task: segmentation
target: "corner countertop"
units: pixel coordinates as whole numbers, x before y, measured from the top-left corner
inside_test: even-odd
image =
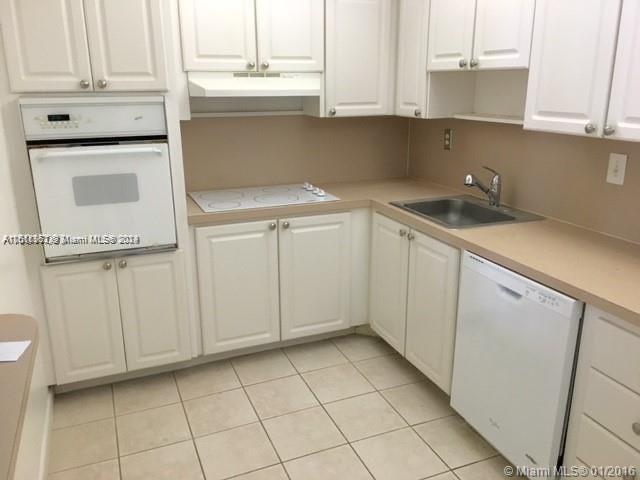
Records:
[[[416,179],[395,179],[389,180],[336,183],[319,185],[325,190],[340,197],[340,201],[205,214],[188,196],[187,203],[189,225],[198,226],[335,212],[368,207],[408,226],[458,248],[468,250],[559,291],[640,326],[640,244],[625,241],[553,219],[531,222],[489,226],[465,229],[449,229],[389,204],[389,202],[460,194],[460,191]]]

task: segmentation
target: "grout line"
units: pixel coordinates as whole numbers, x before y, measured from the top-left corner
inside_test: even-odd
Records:
[[[120,449],[118,435],[117,419],[115,415],[115,394],[113,384],[110,384],[111,395],[113,416],[114,428],[116,444],[116,448],[118,467],[118,471],[121,480],[123,478],[121,461],[120,460]]]

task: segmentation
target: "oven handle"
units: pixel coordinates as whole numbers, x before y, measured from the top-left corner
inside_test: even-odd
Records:
[[[163,153],[162,149],[155,147],[133,147],[131,148],[109,149],[83,150],[77,151],[71,150],[45,152],[38,158],[42,159],[67,157],[90,156],[99,156],[121,154],[129,155],[138,154],[146,154],[151,153],[160,155]]]

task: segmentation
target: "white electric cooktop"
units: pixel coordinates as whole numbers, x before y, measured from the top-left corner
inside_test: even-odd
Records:
[[[209,213],[245,209],[249,209],[333,201],[340,199],[305,181],[304,184],[283,185],[219,190],[188,192],[191,197],[205,213]]]

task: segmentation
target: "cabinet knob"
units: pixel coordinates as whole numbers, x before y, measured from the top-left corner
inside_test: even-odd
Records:
[[[107,86],[107,81],[105,79],[101,79],[97,81],[97,86],[102,89],[106,88]]]
[[[118,262],[119,269],[120,268],[126,268],[127,266],[127,261],[123,259]]]
[[[269,62],[265,61],[261,64],[262,69],[268,69],[270,65],[269,66]]]
[[[596,127],[595,125],[591,123],[587,123],[584,128],[585,133],[590,134],[595,132],[596,131]]]
[[[90,83],[88,80],[84,79],[81,79],[79,83],[81,88],[83,89],[87,89],[90,87]]]
[[[290,227],[290,223],[288,221],[284,221],[282,224],[282,226],[284,229],[288,229]]]
[[[103,269],[107,271],[112,269],[112,263],[110,262],[105,262],[103,265]]]
[[[256,65],[257,64],[253,61],[249,61],[246,66],[247,69],[254,69]]]
[[[610,125],[605,125],[603,132],[605,136],[609,136],[614,134],[616,130],[614,126]]]
[[[415,239],[415,235],[413,233],[409,233],[407,237],[409,241],[411,241]]]
[[[336,114],[336,109],[332,107],[333,108],[330,108],[328,112],[329,114],[329,116],[335,116]]]
[[[479,65],[479,61],[477,59],[473,59],[473,57],[470,61],[470,67],[473,68],[477,67]]]
[[[399,236],[402,237],[406,236],[407,235],[407,231],[404,229],[400,229],[399,232]]]
[[[467,65],[467,60],[463,58],[459,60],[459,67],[461,68],[465,68]]]
[[[635,434],[640,436],[640,422],[634,422],[632,425],[632,430]]]
[[[275,230],[277,227],[276,223],[270,223],[268,227],[270,231],[271,230]]]
[[[421,110],[419,109],[415,109],[414,112],[414,116],[416,117],[420,117],[421,115]]]

